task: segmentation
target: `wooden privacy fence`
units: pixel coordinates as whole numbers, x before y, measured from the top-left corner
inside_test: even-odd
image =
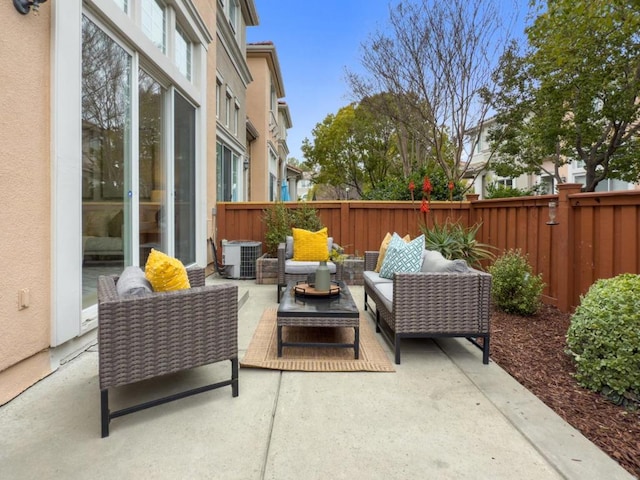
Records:
[[[581,184],[562,184],[557,195],[551,195],[488,200],[476,200],[457,202],[432,202],[426,224],[442,223],[448,220],[459,221],[466,226],[480,224],[477,240],[493,246],[497,255],[509,249],[519,249],[527,255],[535,273],[541,273],[546,286],[543,293],[545,302],[556,306],[563,311],[570,311],[579,304],[580,298],[595,280],[627,272],[640,273],[640,190],[599,193],[580,193]],[[307,203],[316,210],[331,236],[351,254],[362,256],[366,250],[377,250],[386,232],[410,233],[412,237],[420,233],[419,222],[424,219],[419,202],[328,201]],[[220,253],[221,239],[262,241],[264,246],[265,226],[262,220],[263,210],[273,204],[252,202],[246,203],[226,202],[217,204],[216,224],[217,228],[216,243]],[[557,225],[549,225],[549,205],[552,201],[557,203]],[[286,202],[287,207],[296,208],[297,202]]]

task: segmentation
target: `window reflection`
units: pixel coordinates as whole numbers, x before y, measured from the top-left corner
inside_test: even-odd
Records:
[[[166,221],[165,217],[166,207],[164,160],[165,156],[163,150],[163,99],[164,91],[160,84],[144,71],[140,69],[139,74],[139,195],[140,202],[139,211],[139,227],[140,265],[144,266],[152,247],[166,252]]]
[[[176,257],[186,264],[195,262],[195,153],[195,108],[180,95],[176,93],[174,97],[175,109],[174,137],[175,201],[175,243]]]
[[[83,17],[82,28],[82,206],[83,308],[96,302],[97,275],[121,272],[129,251],[127,228],[130,211],[128,197],[125,193],[129,190],[127,170],[130,164],[130,89],[131,57],[91,21]]]

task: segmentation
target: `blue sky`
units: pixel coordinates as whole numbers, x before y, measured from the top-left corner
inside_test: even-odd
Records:
[[[345,66],[354,71],[362,71],[359,62],[361,44],[378,29],[382,29],[387,23],[389,7],[386,0],[255,0],[259,21],[259,26],[247,28],[247,42],[272,41],[276,48],[284,83],[286,101],[290,110],[293,126],[288,132],[287,141],[291,157],[303,160],[300,147],[304,138],[312,139],[312,129],[330,113],[335,113],[353,100],[349,95],[349,89],[345,79]],[[499,3],[511,5],[515,0],[506,0]]]

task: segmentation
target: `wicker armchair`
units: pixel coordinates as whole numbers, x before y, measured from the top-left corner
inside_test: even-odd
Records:
[[[231,385],[233,398],[238,395],[238,350],[237,339],[238,307],[238,287],[231,284],[204,286],[204,268],[189,268],[188,272],[191,288],[186,290],[156,293],[135,297],[119,297],[115,287],[119,276],[100,276],[98,280],[99,348],[99,384],[101,392],[101,415],[102,437],[109,436],[109,420],[123,415],[213,389]],[[113,412],[109,412],[108,389],[151,378],[220,361],[231,360],[231,379],[193,389]]]
[[[286,248],[285,243],[280,243],[277,252],[278,265],[277,286],[277,302],[279,303],[283,289],[284,289],[289,281],[303,281],[307,280],[309,274],[315,271],[320,262],[301,262],[290,259],[286,259]],[[328,261],[327,263],[332,271],[331,275],[331,279],[335,281],[342,280],[343,274],[343,267],[342,263],[335,263]]]
[[[395,350],[395,363],[400,364],[400,348],[402,338],[419,337],[435,338],[440,337],[464,337],[483,350],[483,364],[489,364],[490,326],[491,274],[472,269],[466,273],[396,273],[392,282],[387,280],[377,283],[370,281],[375,276],[369,275],[375,268],[379,251],[366,251],[365,256],[365,286],[364,309],[368,308],[368,296],[372,299],[376,307],[376,331],[382,333]],[[392,303],[382,294],[392,292]],[[478,337],[483,339],[482,345],[477,341]]]

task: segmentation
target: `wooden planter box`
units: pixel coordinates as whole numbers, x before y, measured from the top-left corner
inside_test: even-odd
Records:
[[[256,284],[277,284],[277,258],[268,256],[264,254],[256,260]],[[344,262],[343,280],[350,285],[363,285],[363,278],[364,260],[360,258],[346,258]]]

